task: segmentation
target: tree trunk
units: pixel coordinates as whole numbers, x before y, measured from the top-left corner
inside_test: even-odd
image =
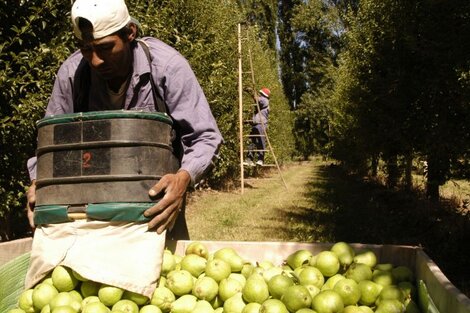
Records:
[[[446,182],[446,176],[448,172],[450,167],[450,163],[447,156],[446,158],[445,156],[440,158],[436,156],[429,156],[428,159],[427,184],[426,191],[427,197],[433,202],[439,202],[439,186]]]
[[[389,157],[386,161],[387,161],[387,185],[388,187],[393,188],[397,186],[399,176],[399,172],[397,162],[397,157],[398,156],[394,155]]]
[[[371,176],[375,178],[376,176],[377,178],[378,170],[378,162],[379,158],[377,156],[373,156],[371,160]]]
[[[411,190],[413,186],[412,175],[412,170],[413,156],[412,152],[408,152],[405,156],[405,187],[407,191]]]

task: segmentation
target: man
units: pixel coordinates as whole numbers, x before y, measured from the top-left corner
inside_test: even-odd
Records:
[[[255,105],[254,112],[252,120],[252,127],[250,135],[251,142],[247,156],[247,158],[244,162],[244,165],[252,166],[257,165],[261,166],[264,165],[264,150],[266,150],[266,131],[268,126],[269,104],[270,91],[268,88],[264,87],[259,90],[259,96],[254,94]],[[256,163],[254,163],[255,153],[256,149],[257,159]]]
[[[138,28],[129,15],[127,7],[123,0],[76,0],[72,8],[71,14],[74,33],[78,39],[80,50],[75,52],[63,63],[58,72],[50,100],[47,107],[46,116],[85,111],[115,110],[119,109],[153,111],[163,106],[173,120],[181,148],[181,166],[177,173],[164,175],[149,191],[149,196],[160,199],[154,206],[145,211],[144,215],[151,218],[150,222],[144,226],[160,235],[166,230],[172,230],[171,238],[176,239],[188,239],[188,233],[184,219],[184,196],[188,186],[197,183],[210,166],[218,151],[222,138],[203,92],[192,70],[184,57],[171,47],[156,39],[148,37],[137,40]],[[28,163],[32,184],[27,193],[29,223],[34,227],[33,221],[35,198],[36,158],[31,158]],[[39,242],[42,235],[44,240],[42,247],[49,241],[50,227],[55,227],[58,232],[64,230],[66,226],[58,225],[50,225],[35,231],[35,239]],[[32,284],[51,267],[41,264],[30,270],[29,282]],[[131,234],[142,233],[138,239],[145,242],[144,236],[153,236],[143,232],[142,225],[131,225],[138,228]],[[86,277],[88,270],[72,259],[67,265],[81,270]],[[150,290],[144,283],[131,291],[149,295]],[[136,253],[150,249],[155,246],[152,241],[155,236],[148,239],[149,244],[140,248]],[[120,249],[134,249],[134,245],[119,242]],[[114,233],[121,232],[129,226],[117,225]],[[103,279],[106,283],[127,286],[123,283]],[[60,240],[55,238],[54,244],[61,245]],[[69,247],[64,244],[61,249],[68,251]],[[62,262],[58,255],[54,263]],[[99,223],[98,228],[109,229]],[[77,233],[76,228],[70,233]]]

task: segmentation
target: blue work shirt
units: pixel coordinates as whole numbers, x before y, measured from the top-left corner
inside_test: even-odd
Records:
[[[149,37],[140,39],[148,46],[152,65],[140,44],[133,45],[133,71],[125,97],[123,109],[128,110],[156,111],[151,84],[147,83],[137,90],[135,88],[141,78],[151,73],[157,89],[166,104],[167,112],[177,126],[180,134],[183,151],[181,162],[181,169],[185,170],[190,174],[192,184],[197,183],[211,164],[223,140],[205,96],[195,75],[186,59],[175,49],[157,39]],[[81,51],[76,51],[62,64],[57,74],[52,93],[46,111],[46,116],[74,113],[73,95],[74,78],[77,68],[83,58]],[[106,106],[110,103],[106,82],[91,70],[91,81],[88,102],[89,111],[98,111],[114,109]],[[36,158],[31,158],[28,162],[28,168],[31,180],[36,178]],[[134,96],[134,91],[138,92],[137,101],[131,101]]]
[[[269,112],[269,99],[265,97],[261,94],[258,100],[259,111],[257,106],[256,108],[255,106],[255,112],[253,116],[253,122],[255,125],[258,124],[263,124],[267,127]]]

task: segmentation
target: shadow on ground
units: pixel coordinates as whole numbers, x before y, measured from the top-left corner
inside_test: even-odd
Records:
[[[443,202],[438,205],[432,205],[418,192],[407,192],[390,190],[377,183],[365,181],[356,177],[347,175],[336,165],[324,165],[315,174],[314,180],[310,181],[306,199],[312,199],[311,206],[285,209],[281,214],[294,224],[305,225],[304,229],[312,229],[299,241],[326,241],[333,242],[340,241],[376,244],[389,244],[421,246],[428,255],[434,260],[449,279],[466,295],[470,295],[470,272],[468,268],[468,261],[470,257],[470,220],[468,216],[462,216],[449,203]],[[290,235],[299,237],[297,233]]]

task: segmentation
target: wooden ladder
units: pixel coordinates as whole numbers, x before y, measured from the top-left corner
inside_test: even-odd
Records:
[[[274,164],[264,164],[261,166],[266,167],[275,166],[277,169],[284,186],[287,190],[287,185],[283,177],[276,157],[265,127],[262,122],[262,126],[263,134],[257,135],[244,135],[244,127],[245,121],[243,117],[244,116],[243,93],[243,74],[251,74],[251,88],[258,112],[261,112],[258,101],[258,97],[256,97],[256,84],[252,58],[251,49],[248,44],[248,54],[250,69],[248,72],[243,72],[243,68],[242,64],[243,59],[242,57],[243,53],[242,46],[242,35],[241,24],[238,24],[238,74],[239,108],[239,132],[240,154],[240,168],[241,190],[241,194],[243,194],[246,179],[245,176],[245,169],[244,160],[245,156],[244,143],[245,138],[260,137],[265,137],[268,149],[262,150],[250,150],[254,153],[259,152],[271,153],[272,159],[274,160]],[[247,29],[247,35],[244,39],[249,40],[249,33]]]

